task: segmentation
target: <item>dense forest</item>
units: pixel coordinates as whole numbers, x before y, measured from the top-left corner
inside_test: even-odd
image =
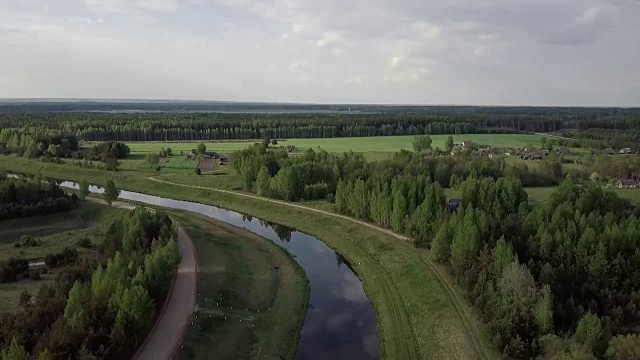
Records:
[[[474,158],[472,152],[455,157],[434,158],[403,151],[386,161],[368,162],[359,154],[347,153],[339,156],[320,151],[307,150],[302,156],[290,157],[283,151],[270,151],[258,144],[234,154],[233,166],[247,188],[261,195],[290,200],[327,198],[334,203],[336,211],[363,219],[411,236],[417,246],[430,249],[433,259],[448,266],[495,336],[495,344],[506,358],[583,359],[599,358],[626,359],[627,352],[640,350],[640,342],[635,334],[640,324],[640,279],[640,256],[636,250],[640,244],[640,209],[587,179],[572,179],[552,164],[524,173],[498,159]],[[560,184],[547,204],[531,205],[522,185],[534,176],[547,177]],[[444,188],[454,186],[462,194],[460,206],[450,207]]]
[[[534,108],[479,108],[459,109],[444,107],[422,112],[408,109],[404,112],[395,111],[363,113],[236,113],[206,112],[120,112],[111,113],[79,111],[70,112],[54,111],[15,110],[20,108],[4,107],[0,113],[0,127],[8,131],[18,131],[34,136],[39,133],[49,136],[62,134],[75,135],[77,139],[97,141],[148,141],[292,138],[315,138],[432,134],[511,133],[518,132],[557,132],[566,131],[573,137],[599,144],[613,140],[614,136],[597,130],[613,130],[615,134],[624,133],[616,139],[627,143],[638,138],[640,131],[639,112],[634,109],[558,109],[548,108],[544,111]]]
[[[69,195],[54,182],[44,182],[40,179],[31,180],[20,178],[11,178],[0,174],[0,220],[4,220],[13,218],[37,216],[70,210],[76,207],[78,198],[75,194]]]
[[[0,323],[0,345],[3,349],[1,359],[26,359],[30,356],[39,359],[128,359],[143,340],[155,317],[156,310],[163,301],[175,273],[179,258],[176,235],[169,217],[161,213],[152,213],[142,208],[137,208],[127,216],[112,223],[108,230],[98,259],[78,257],[66,252],[48,257],[49,266],[65,266],[58,270],[54,281],[41,286],[37,294],[22,293],[19,312],[3,314]]]

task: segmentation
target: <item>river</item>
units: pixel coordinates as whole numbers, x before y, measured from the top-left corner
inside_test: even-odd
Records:
[[[235,212],[203,204],[170,199],[128,191],[121,191],[120,199],[129,200],[156,206],[189,211],[201,214],[247,230],[263,237],[286,249],[303,268],[309,280],[310,288],[310,298],[309,309],[303,324],[296,359],[303,360],[338,359],[359,360],[380,359],[379,339],[376,330],[375,312],[364,291],[362,283],[342,257],[317,238],[288,228]],[[72,182],[64,181],[59,186],[78,189],[78,185]],[[89,190],[94,193],[103,193],[102,189],[92,185]]]

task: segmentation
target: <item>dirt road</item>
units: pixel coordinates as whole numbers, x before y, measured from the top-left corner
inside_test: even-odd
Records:
[[[156,323],[145,341],[138,350],[132,359],[139,360],[167,360],[173,358],[182,341],[183,336],[189,324],[196,300],[197,282],[197,261],[195,248],[191,239],[183,229],[179,227],[178,234],[178,240],[180,252],[182,257],[178,269],[175,280],[164,307],[161,312]]]
[[[448,279],[437,266],[433,263],[431,259],[422,252],[420,257],[427,267],[431,269],[443,286],[448,296],[451,300],[467,331],[475,346],[479,356],[484,359],[488,359],[492,358],[485,346],[477,326],[470,312],[465,303]],[[148,177],[149,180],[170,185],[191,188],[230,194],[269,202],[323,214],[329,216],[338,217],[381,232],[401,240],[408,241],[412,240],[408,237],[394,232],[388,229],[347,216],[334,213],[289,202],[267,198],[240,192],[199,186],[183,184]]]

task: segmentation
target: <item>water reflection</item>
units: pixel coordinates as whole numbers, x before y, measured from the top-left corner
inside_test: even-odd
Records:
[[[362,284],[345,259],[316,238],[280,225],[267,222],[260,219],[219,208],[202,204],[163,198],[134,192],[122,191],[119,198],[153,205],[196,212],[247,230],[270,240],[284,248],[291,253],[304,270],[310,282],[310,305],[302,329],[296,359],[312,360],[321,359],[336,359],[361,360],[376,359],[380,357],[379,342],[376,330],[375,313],[364,291]],[[78,189],[77,183],[61,182],[60,186]],[[91,185],[90,192],[103,193],[102,189]]]

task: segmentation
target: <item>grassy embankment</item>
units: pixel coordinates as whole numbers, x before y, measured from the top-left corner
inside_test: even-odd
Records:
[[[116,217],[122,215],[124,211],[88,202],[83,202],[78,209],[67,212],[37,217],[12,219],[0,222],[0,260],[6,260],[12,257],[22,257],[29,260],[42,258],[49,253],[57,253],[66,247],[75,248],[83,256],[92,256],[96,252],[95,245],[103,241],[107,228]],[[21,291],[26,290],[35,296],[42,285],[53,280],[55,276],[55,270],[47,274],[43,274],[41,280],[23,279],[16,282],[0,284],[0,301],[3,305],[0,309],[0,313],[16,311],[18,305],[18,301]],[[30,235],[38,239],[40,245],[25,247],[26,246],[16,247],[15,245],[23,235]],[[77,245],[77,241],[87,236],[94,246],[86,248]]]
[[[71,180],[92,179],[102,184],[111,176],[119,187],[167,197],[216,205],[255,216],[296,229],[317,237],[342,254],[353,267],[363,281],[364,287],[375,309],[382,356],[386,359],[471,359],[494,357],[492,351],[476,334],[483,333],[481,324],[472,317],[473,311],[465,304],[453,299],[451,284],[443,284],[423,256],[410,244],[396,239],[391,236],[347,220],[266,202],[213,191],[184,188],[149,181],[146,177],[156,172],[132,170],[109,173],[96,169],[85,169],[69,164],[52,164],[16,157],[0,157],[0,166],[8,170],[33,174],[39,171],[45,176]],[[216,182],[221,181],[219,176],[202,177],[181,175],[170,180],[178,182],[183,178],[200,185],[216,187]]]
[[[187,333],[181,350],[178,355],[178,359],[229,359],[242,358],[293,359],[297,348],[299,330],[305,317],[309,293],[308,283],[303,270],[283,249],[265,239],[246,231],[206,217],[186,212],[171,212],[191,237],[197,249],[198,263],[198,296],[194,320]]]

